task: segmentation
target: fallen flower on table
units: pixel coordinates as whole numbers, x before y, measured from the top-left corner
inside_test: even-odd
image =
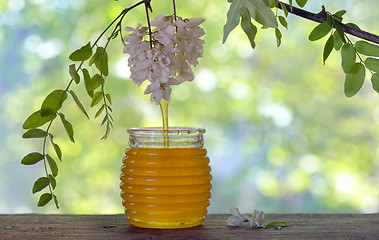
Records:
[[[249,217],[248,217],[250,225],[251,228],[255,226],[259,227],[261,226],[260,222],[263,220],[264,216],[264,212],[262,211],[260,211],[254,210],[251,216]]]
[[[248,221],[249,221],[248,216],[246,216],[240,213],[238,208],[233,207],[229,210],[232,215],[232,216],[229,217],[226,222],[227,226],[234,226],[232,227],[240,226],[243,222]]]
[[[266,229],[267,228],[272,227],[279,230],[283,227],[288,227],[288,225],[284,222],[274,222],[266,224],[262,224],[261,221],[263,220],[264,216],[264,212],[262,211],[254,210],[252,214],[241,214],[238,208],[234,207],[233,207],[229,210],[232,215],[228,218],[226,222],[227,226],[236,227],[240,226],[243,222],[249,222],[251,228],[257,227],[258,228],[262,228]]]

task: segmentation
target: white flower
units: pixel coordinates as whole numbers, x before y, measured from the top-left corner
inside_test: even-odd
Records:
[[[252,214],[247,214],[245,215],[240,213],[238,208],[233,207],[229,210],[232,215],[232,216],[229,217],[226,222],[227,226],[239,226],[244,222],[249,222],[251,228],[256,227],[261,227],[261,221],[262,221],[264,217],[264,213],[265,212],[261,211],[254,210]]]
[[[175,29],[173,23],[173,16],[167,16],[162,14],[158,14],[154,20],[151,23],[152,26],[155,26],[154,33],[154,37],[162,44],[166,46],[169,45],[173,45],[174,43],[174,39]]]
[[[262,221],[264,217],[264,213],[265,212],[261,211],[254,210],[252,214],[248,218],[250,225],[251,228],[257,226],[255,227],[260,227],[261,225],[261,221]]]
[[[131,32],[124,37],[125,44],[124,48],[124,52],[129,54],[128,64],[131,74],[130,76],[134,83],[140,86],[146,79],[150,82],[144,93],[151,94],[150,99],[158,104],[162,98],[170,102],[171,85],[177,85],[187,81],[193,81],[194,75],[190,65],[195,66],[198,64],[198,58],[202,56],[204,41],[199,38],[205,34],[203,29],[198,25],[206,20],[201,18],[183,19],[178,16],[176,21],[173,15],[166,16],[160,13],[150,24],[155,27],[152,31],[151,44],[146,38],[149,29],[139,24],[136,28],[126,27],[125,30]]]
[[[233,207],[229,210],[232,215],[232,216],[229,217],[226,222],[227,226],[239,226],[244,222],[248,220],[248,217],[240,213],[238,208]]]
[[[163,84],[158,86],[157,88],[156,83],[158,83],[158,80],[147,87],[145,91],[145,94],[147,94],[151,93],[150,100],[156,102],[156,104],[160,104],[159,103],[162,98],[167,101],[170,101],[171,99],[170,94],[171,96],[171,88],[170,86],[166,86]]]

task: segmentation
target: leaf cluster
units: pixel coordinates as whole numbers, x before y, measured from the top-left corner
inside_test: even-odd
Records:
[[[83,83],[87,93],[90,98],[91,107],[100,106],[95,115],[95,119],[104,113],[104,116],[101,125],[105,125],[106,129],[105,133],[101,139],[107,138],[113,125],[112,108],[111,109],[112,101],[110,93],[105,93],[104,88],[106,82],[106,78],[109,74],[107,47],[111,40],[120,35],[122,42],[123,40],[121,32],[122,28],[121,24],[126,14],[131,10],[141,5],[145,5],[147,9],[152,10],[150,4],[150,0],[142,0],[128,8],[123,9],[119,15],[112,21],[98,37],[93,44],[89,42],[83,46],[77,49],[68,56],[71,61],[79,63],[78,68],[74,62],[69,67],[68,72],[71,78],[67,86],[64,90],[58,89],[51,92],[44,100],[40,109],[29,116],[23,124],[23,128],[27,130],[24,134],[22,138],[37,138],[42,139],[42,153],[38,152],[34,152],[30,153],[23,158],[21,163],[25,165],[33,165],[42,162],[45,170],[45,175],[36,180],[31,191],[35,193],[48,188],[48,192],[42,194],[39,199],[38,206],[44,206],[53,199],[57,208],[59,208],[57,198],[53,192],[57,184],[55,178],[58,174],[58,167],[55,160],[47,152],[47,145],[49,141],[59,160],[62,160],[62,152],[60,146],[54,142],[54,135],[49,131],[54,121],[58,115],[71,142],[75,142],[74,137],[74,129],[71,123],[67,119],[65,115],[60,111],[69,94],[72,98],[81,112],[89,119],[89,116],[80,100],[74,91],[70,88],[73,82],[77,84]],[[103,48],[97,44],[114,23],[115,25]],[[96,73],[91,76],[90,67],[94,65]],[[38,128],[47,124],[46,130]],[[83,67],[85,62],[88,62],[88,67]],[[96,46],[96,52],[93,51]]]
[[[362,87],[366,76],[366,68],[372,75],[371,80],[373,89],[379,93],[379,46],[367,42],[363,40],[360,40],[354,43],[348,38],[343,29],[342,24],[343,16],[346,12],[345,10],[341,10],[333,14],[328,13],[326,21],[317,25],[311,32],[309,35],[309,41],[315,41],[323,38],[330,34],[324,46],[323,55],[323,61],[324,65],[332,50],[340,51],[341,59],[341,66],[345,74],[344,92],[347,97],[351,97],[357,94]],[[346,25],[360,29],[357,25],[353,23],[347,23]],[[364,61],[362,55],[367,56]]]
[[[86,68],[80,67],[81,73],[83,77],[84,81],[84,85],[87,93],[91,100],[91,107],[95,107],[97,105],[102,102],[100,107],[95,114],[95,118],[99,117],[104,111],[105,115],[101,125],[104,125],[106,122],[106,131],[102,139],[106,139],[110,132],[111,128],[113,128],[113,118],[111,114],[112,110],[111,106],[112,102],[110,93],[104,93],[104,87],[107,77],[109,73],[108,60],[108,55],[106,50],[104,47],[98,46],[95,53],[93,53],[90,43],[88,44],[76,50],[69,56],[70,60],[75,61],[81,61],[81,65],[82,67],[83,62],[89,60],[88,63],[89,67],[94,65],[98,73],[94,74],[91,77],[90,71]],[[80,102],[76,96],[75,101],[82,112],[88,117],[88,116]],[[79,80],[76,82],[80,82],[80,76],[76,70],[74,74],[70,74],[72,78],[76,77]],[[108,38],[108,42],[109,41],[114,38]]]
[[[69,65],[68,72],[71,78],[65,89],[58,89],[51,92],[43,101],[40,109],[29,116],[23,124],[23,128],[27,130],[22,137],[28,139],[33,138],[42,139],[42,152],[33,152],[26,155],[20,162],[24,165],[34,165],[42,162],[45,171],[45,175],[37,179],[32,188],[32,194],[37,193],[45,189],[49,190],[41,195],[37,205],[44,206],[52,200],[54,200],[56,207],[59,208],[57,197],[53,192],[57,185],[56,180],[59,171],[55,160],[47,150],[49,143],[54,151],[57,158],[62,161],[62,152],[60,147],[54,140],[54,135],[49,131],[55,119],[59,118],[71,142],[75,143],[74,134],[74,129],[72,125],[61,110],[64,103],[70,95],[80,111],[89,119],[89,116],[83,104],[75,92],[70,88],[73,83],[79,84],[82,82],[90,99],[91,107],[100,106],[95,115],[95,119],[104,113],[104,117],[101,125],[106,125],[106,130],[102,140],[107,138],[113,125],[112,108],[111,109],[112,100],[110,94],[104,92],[104,86],[109,73],[108,60],[108,56],[106,48],[113,37],[109,37],[105,47],[96,45],[100,39],[113,23],[114,24],[118,18],[119,22],[110,36],[114,36],[119,30],[123,16],[128,12],[124,10],[99,36],[92,46],[90,42],[76,50],[69,55],[70,61],[79,62],[78,68],[75,63]],[[96,72],[92,77],[89,69],[92,65]],[[83,67],[85,62],[88,62],[88,68]],[[143,3],[143,1],[130,8],[131,9]],[[47,126],[45,130],[39,128],[45,125]],[[92,50],[96,47],[96,51]]]
[[[40,197],[37,205],[40,207],[44,206],[48,203],[53,199],[55,204],[58,209],[59,207],[57,197],[53,192],[56,187],[56,178],[59,172],[57,164],[55,160],[50,155],[46,153],[44,148],[43,153],[35,152],[30,153],[23,158],[21,162],[24,165],[34,165],[42,161],[44,166],[46,176],[41,177],[36,180],[32,188],[32,193],[34,194],[48,188],[48,192],[43,193]],[[53,141],[53,137],[50,133],[38,128],[34,128],[29,130],[23,134],[23,138],[42,138],[44,142],[44,147],[45,149],[46,139],[49,138],[58,159],[61,160],[62,158],[62,153],[59,146]]]
[[[258,30],[255,24],[250,20],[254,20],[258,23],[262,25],[261,27],[262,29],[273,28],[275,29],[275,35],[277,42],[278,48],[281,44],[282,33],[279,28],[279,24],[287,29],[288,25],[286,18],[288,15],[288,11],[281,1],[271,0],[228,0],[231,4],[229,9],[227,13],[227,21],[223,29],[223,43],[225,43],[231,31],[240,24],[243,30],[247,36],[250,42],[251,47],[254,49],[256,45],[255,40],[256,35]],[[278,12],[274,13],[271,9],[275,7],[278,8],[279,4],[284,12],[284,16],[278,15]],[[307,0],[296,0],[297,4],[302,7],[307,3]],[[292,0],[289,1],[289,2],[292,9]]]
[[[361,89],[365,79],[366,69],[372,74],[371,80],[373,89],[379,93],[379,46],[370,43],[363,40],[353,43],[345,33],[342,22],[343,16],[347,11],[341,10],[333,14],[327,12],[327,16],[326,21],[319,24],[312,30],[308,37],[310,41],[316,41],[323,38],[329,34],[329,36],[325,44],[323,52],[323,61],[324,65],[333,50],[341,52],[341,65],[345,75],[344,92],[347,97],[352,97]],[[293,1],[289,0],[289,9],[284,5],[282,1],[274,0],[228,0],[231,4],[227,14],[227,21],[224,27],[223,44],[232,30],[241,23],[241,27],[247,36],[253,49],[256,47],[255,40],[257,32],[257,27],[250,21],[253,19],[262,25],[262,29],[269,28],[274,28],[278,48],[281,44],[282,33],[279,29],[278,22],[285,28],[289,28],[286,19],[289,12],[293,7]],[[274,7],[283,9],[284,16],[281,16],[271,10]],[[300,7],[304,7],[308,0],[295,0]],[[348,23],[345,25],[360,29],[357,25],[353,23]],[[364,61],[361,55],[365,55],[366,59]]]

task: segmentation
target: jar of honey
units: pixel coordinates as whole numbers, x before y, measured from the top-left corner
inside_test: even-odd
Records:
[[[129,148],[125,151],[126,155],[123,159],[120,188],[126,215],[130,224],[138,227],[149,228],[186,228],[200,225],[204,220],[211,195],[210,191],[212,186],[209,162],[207,151],[204,147],[203,136],[205,129],[193,128],[170,128],[166,130],[159,128],[135,128],[128,129],[129,137]]]

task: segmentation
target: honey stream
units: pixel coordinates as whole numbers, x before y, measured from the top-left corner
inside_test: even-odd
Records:
[[[164,140],[164,148],[169,148],[168,128],[168,107],[169,101],[167,101],[162,98],[160,104],[161,112],[162,116]]]

